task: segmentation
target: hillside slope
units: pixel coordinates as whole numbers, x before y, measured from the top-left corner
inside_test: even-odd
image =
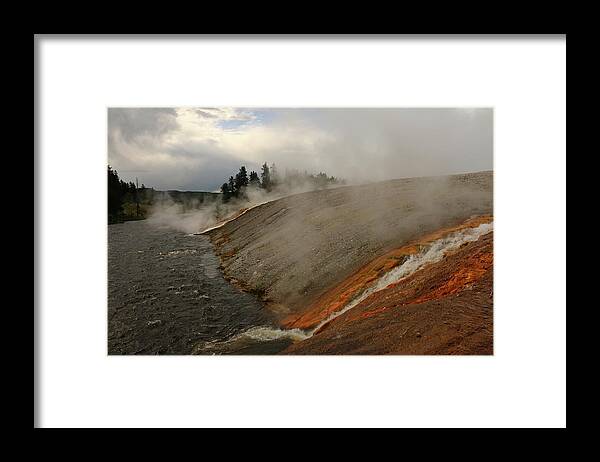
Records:
[[[247,290],[260,294],[281,320],[300,315],[330,288],[339,284],[359,268],[386,252],[421,236],[441,228],[456,225],[473,216],[492,214],[492,171],[450,176],[402,179],[358,186],[349,186],[294,195],[259,206],[219,228],[210,231],[209,235],[221,260],[224,275]]]

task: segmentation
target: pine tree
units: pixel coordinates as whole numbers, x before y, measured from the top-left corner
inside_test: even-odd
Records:
[[[117,171],[112,169],[110,165],[108,165],[108,219],[109,223],[113,223],[119,221],[122,211],[122,207],[124,192],[123,186],[125,183],[119,179]]]
[[[228,202],[231,196],[231,192],[228,183],[223,183],[223,185],[221,187],[221,191],[223,195],[222,198],[224,202]]]
[[[241,166],[239,171],[235,178],[236,191],[238,192],[242,192],[244,188],[248,185],[248,179],[247,172],[245,166]]]
[[[252,187],[257,188],[261,186],[260,180],[256,171],[251,171],[250,174],[249,181],[249,185]]]
[[[228,187],[229,189],[230,195],[236,195],[237,191],[236,190],[236,185],[233,176],[230,176],[228,183]]]
[[[270,171],[269,167],[266,162],[262,165],[262,169],[261,176],[262,181],[261,183],[262,187],[268,191],[270,191],[271,187],[271,182]]]
[[[276,167],[274,163],[272,163],[270,171],[270,182],[271,188],[274,188],[279,182],[278,171],[277,173]]]

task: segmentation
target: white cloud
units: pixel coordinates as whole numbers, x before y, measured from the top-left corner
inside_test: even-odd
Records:
[[[145,184],[162,189],[215,189],[244,163],[249,170],[256,169],[264,162],[276,163],[280,169],[291,168],[319,171],[357,181],[377,180],[410,176],[431,175],[492,169],[492,109],[453,110],[449,109],[282,109],[192,108],[162,109],[109,109],[109,161],[126,180],[140,172]]]

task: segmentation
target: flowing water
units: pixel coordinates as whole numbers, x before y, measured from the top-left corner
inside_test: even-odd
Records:
[[[269,326],[256,326],[233,336],[225,342],[213,342],[202,346],[203,351],[209,349],[216,352],[225,352],[231,349],[235,350],[239,346],[251,341],[267,342],[286,339],[292,342],[301,341],[311,337],[329,322],[350,310],[374,293],[384,289],[390,285],[398,282],[413,274],[427,265],[440,261],[445,255],[467,243],[475,241],[493,230],[493,223],[485,223],[476,227],[463,229],[450,234],[435,241],[426,246],[419,252],[410,256],[400,265],[387,272],[356,296],[341,309],[331,314],[312,329],[303,330],[299,329],[285,329]]]
[[[138,221],[108,226],[108,354],[273,354],[287,347],[293,340],[287,337],[263,339],[260,334],[244,336],[243,341],[227,342],[238,335],[258,326],[263,329],[275,326],[275,321],[255,296],[241,291],[226,281],[220,272],[219,263],[207,236],[187,234],[146,221]],[[219,348],[210,345],[227,345]]]
[[[355,297],[346,305],[340,310],[333,313],[328,317],[319,323],[315,328],[310,331],[311,336],[326,324],[358,305],[372,294],[388,287],[389,285],[394,284],[411,275],[425,266],[442,260],[447,253],[456,249],[469,242],[477,241],[482,236],[492,231],[493,227],[493,223],[485,223],[473,228],[467,228],[453,233],[437,240],[426,246],[419,252],[410,256],[400,265],[390,270],[378,279],[361,293]]]
[[[219,268],[219,261],[207,236],[199,234],[186,234],[145,220],[109,226],[108,354],[272,354],[280,352],[292,343],[309,338],[327,323],[356,306],[372,294],[407,277],[427,265],[441,260],[445,254],[492,231],[492,224],[488,223],[453,233],[432,243],[380,278],[358,295],[342,309],[333,313],[311,330],[280,329],[274,319],[254,295],[242,292],[224,279]]]

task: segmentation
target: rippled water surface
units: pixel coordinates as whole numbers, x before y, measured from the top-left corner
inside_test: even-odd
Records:
[[[227,342],[237,335],[255,326],[274,325],[274,321],[255,296],[241,291],[227,282],[220,272],[218,259],[213,252],[212,245],[207,236],[186,234],[143,221],[108,226],[108,353],[114,354],[266,354],[279,352],[290,343],[289,339],[262,341],[250,338],[242,342]]]

